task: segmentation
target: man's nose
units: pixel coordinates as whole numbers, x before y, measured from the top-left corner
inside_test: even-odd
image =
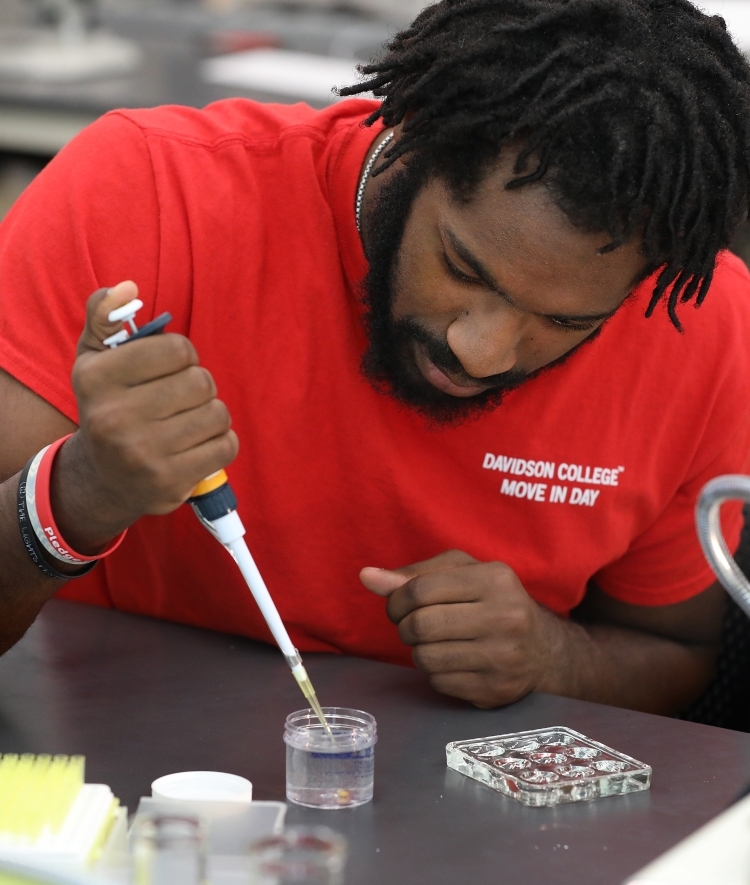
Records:
[[[523,316],[506,308],[501,310],[479,311],[467,311],[452,322],[447,331],[447,342],[467,373],[477,379],[507,372],[516,366],[518,358],[518,347],[523,335],[525,320]]]

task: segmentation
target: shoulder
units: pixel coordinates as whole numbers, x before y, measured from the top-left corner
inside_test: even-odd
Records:
[[[693,302],[678,305],[678,316],[683,328],[681,332],[671,323],[663,300],[649,317],[645,315],[654,290],[656,274],[639,285],[594,340],[584,346],[557,370],[539,377],[541,394],[552,390],[568,408],[583,401],[591,404],[593,418],[604,433],[611,424],[634,451],[641,445],[643,458],[647,460],[649,446],[656,451],[666,445],[670,453],[668,470],[683,477],[706,467],[735,433],[744,433],[750,422],[750,275],[738,257],[722,252],[717,262],[712,284],[703,303],[697,308]]]
[[[618,346],[632,352],[639,351],[644,359],[676,369],[679,362],[689,374],[704,371],[706,367],[741,365],[750,368],[750,349],[746,346],[750,327],[750,273],[742,261],[730,252],[719,253],[710,289],[700,306],[695,300],[678,306],[677,312],[683,331],[678,331],[668,317],[664,298],[648,319],[644,315],[653,292],[657,275],[653,276],[640,285],[626,302],[612,324]]]
[[[272,187],[292,186],[292,181],[316,173],[318,158],[332,156],[349,131],[356,130],[375,105],[373,101],[353,100],[340,102],[320,112],[302,104],[291,105],[263,104],[243,99],[229,99],[198,109],[181,106],[165,106],[148,109],[110,111],[81,132],[57,155],[30,189],[44,200],[55,193],[63,203],[80,205],[82,216],[89,216],[98,205],[108,212],[112,206],[141,205],[149,196],[162,206],[180,208],[188,191],[201,206],[213,205],[237,187],[267,190]],[[159,211],[152,206],[154,219]]]
[[[678,316],[684,330],[678,331],[669,320],[665,304],[660,304],[650,318],[644,318],[644,312],[653,291],[654,277],[645,282],[624,307],[623,314],[613,326],[609,355],[613,358],[625,386],[638,392],[638,404],[631,400],[632,409],[649,416],[653,427],[673,426],[679,435],[697,440],[704,436],[713,438],[702,458],[709,459],[734,431],[749,426],[750,417],[750,274],[741,260],[727,251],[718,256],[711,287],[701,305],[690,302],[678,306]]]
[[[119,193],[121,199],[135,198],[141,189],[157,190],[161,199],[178,190],[203,182],[201,200],[210,200],[213,189],[229,187],[237,178],[255,177],[260,188],[273,179],[279,187],[287,177],[299,177],[327,165],[376,105],[373,101],[354,100],[342,101],[324,110],[315,110],[304,104],[288,105],[262,104],[244,99],[229,99],[198,109],[181,106],[165,106],[148,109],[111,111],[78,134],[53,160],[51,174],[44,177],[49,187],[53,177],[61,187],[72,186],[81,194],[102,188]]]
[[[711,366],[716,366],[717,384],[721,378],[731,394],[730,410],[737,412],[747,412],[750,404],[750,272],[744,263],[736,256],[727,251],[719,255],[712,285],[703,304],[693,311],[685,335],[689,353],[700,359],[705,348],[704,370],[708,371]]]
[[[690,303],[683,305],[679,313],[684,329],[683,335],[668,337],[681,339],[675,345],[692,361],[705,366],[712,365],[717,369],[723,365],[727,371],[742,370],[742,377],[737,379],[750,393],[750,348],[747,341],[750,336],[750,273],[744,263],[736,256],[729,252],[721,252],[718,257],[711,286],[702,304],[698,305]],[[671,329],[661,330],[664,338]],[[663,323],[665,317],[653,317]]]
[[[733,313],[746,314],[750,313],[750,272],[745,264],[740,258],[728,251],[723,251],[718,257],[711,287],[707,296],[706,305],[717,301],[716,308],[723,313],[729,311]]]
[[[130,138],[162,139],[173,143],[215,150],[224,146],[238,143],[257,148],[273,148],[289,138],[303,138],[323,143],[341,129],[358,125],[376,106],[374,101],[352,100],[337,103],[323,110],[316,110],[302,103],[293,105],[265,104],[238,98],[214,103],[202,109],[179,106],[164,106],[150,109],[113,111],[89,128],[104,137],[113,130],[130,131]]]

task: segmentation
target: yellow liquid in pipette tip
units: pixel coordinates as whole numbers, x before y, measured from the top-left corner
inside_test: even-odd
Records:
[[[324,728],[329,737],[333,740],[334,738],[333,734],[323,712],[323,711],[309,677],[299,681],[300,687]]]

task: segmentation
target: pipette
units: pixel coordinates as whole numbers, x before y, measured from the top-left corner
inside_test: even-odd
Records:
[[[270,594],[244,539],[245,529],[237,512],[237,501],[224,470],[220,470],[201,481],[192,492],[188,501],[201,523],[228,551],[238,566],[273,636],[290,667],[296,681],[329,736],[333,736],[301,657],[291,640]],[[123,329],[103,341],[104,345],[113,348],[133,340],[162,332],[171,318],[170,313],[164,313],[139,329],[134,322],[135,313],[144,305],[140,299],[136,299],[108,314],[108,321],[128,323],[130,331]]]
[[[203,480],[192,492],[189,501],[198,518],[207,529],[230,553],[238,566],[298,684],[329,736],[333,737],[299,653],[292,643],[271,596],[244,539],[245,530],[237,512],[237,501],[224,470],[220,470]]]

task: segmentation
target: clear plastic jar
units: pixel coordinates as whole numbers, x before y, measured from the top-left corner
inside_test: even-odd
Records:
[[[286,792],[288,800],[303,806],[333,810],[354,807],[370,801],[373,795],[374,773],[374,753],[377,734],[375,719],[368,713],[355,709],[324,706],[323,711],[333,736],[328,735],[312,709],[298,711],[287,716],[284,737],[286,745]]]

